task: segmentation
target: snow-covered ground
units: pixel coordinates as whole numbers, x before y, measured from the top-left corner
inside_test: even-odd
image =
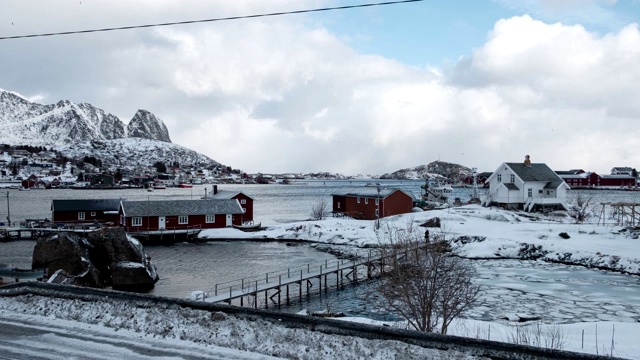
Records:
[[[537,259],[518,263],[521,269],[507,271],[515,274],[528,272],[527,276],[540,278],[546,273],[539,267],[562,262],[615,271],[618,281],[574,269],[565,271],[565,279],[539,279],[542,285],[528,292],[523,305],[539,306],[539,301],[562,302],[569,315],[561,311],[550,314],[557,322],[549,321],[517,323],[520,313],[513,304],[513,313],[505,312],[506,319],[487,321],[461,319],[451,326],[449,334],[508,342],[526,334],[530,344],[544,346],[550,341],[561,341],[565,350],[594,354],[640,359],[640,330],[639,315],[640,294],[635,287],[626,285],[640,282],[640,241],[635,234],[607,220],[608,226],[593,224],[574,224],[571,219],[559,217],[540,217],[475,206],[467,206],[450,209],[415,213],[383,219],[380,230],[376,233],[374,222],[333,218],[271,226],[260,232],[247,233],[232,229],[205,230],[200,234],[203,239],[252,239],[313,240],[321,243],[352,245],[359,249],[386,241],[384,235],[377,235],[389,227],[407,228],[407,223],[418,225],[434,217],[441,218],[443,232],[449,237],[457,239],[454,248],[465,256],[478,259],[493,258]],[[40,328],[43,332],[29,336],[0,336],[0,351],[15,349],[19,345],[29,349],[40,346],[50,346],[84,329],[83,340],[100,344],[100,354],[115,354],[114,357],[149,359],[140,349],[130,349],[126,342],[150,344],[163,351],[170,347],[178,350],[161,354],[166,357],[178,356],[182,348],[186,357],[196,354],[211,358],[319,358],[328,359],[361,358],[379,359],[394,358],[474,358],[464,354],[431,350],[396,342],[337,336],[289,328],[261,320],[252,321],[227,315],[223,320],[214,320],[209,312],[169,306],[161,307],[108,300],[96,302],[56,299],[32,295],[10,298],[0,297],[0,327],[14,327],[27,323]],[[518,290],[519,285],[507,273],[497,284],[491,279],[482,279],[493,285],[496,299],[489,307],[508,301],[500,297],[500,289]],[[595,281],[576,291],[576,287],[586,277],[595,277]],[[361,318],[346,318],[342,320],[377,324],[381,323]],[[599,283],[607,291],[618,290],[617,294],[599,293]],[[52,358],[62,358],[75,353],[60,353],[52,353]],[[623,296],[626,302],[622,305],[615,300]],[[433,235],[441,230],[429,229]],[[590,308],[595,302],[602,306]],[[589,302],[580,301],[587,295]],[[616,281],[614,285],[603,282]],[[110,342],[109,337],[119,341]]]
[[[598,278],[587,286],[577,289],[581,278],[592,276],[569,269],[563,282],[553,279],[539,281],[553,288],[554,296],[548,296],[550,291],[542,286],[537,289],[527,289],[533,307],[545,301],[562,302],[562,310],[547,314],[558,321],[550,322],[548,318],[543,324],[535,323],[526,326],[528,330],[542,325],[545,329],[557,329],[563,334],[565,349],[596,354],[604,353],[627,358],[640,358],[640,345],[637,340],[640,336],[640,312],[636,304],[640,303],[640,295],[637,291],[640,280],[640,241],[636,233],[615,224],[614,220],[604,217],[606,226],[593,217],[591,223],[577,224],[571,218],[560,216],[543,216],[470,205],[461,207],[424,212],[417,212],[383,219],[380,230],[376,231],[374,221],[329,218],[319,221],[306,221],[266,227],[263,231],[247,233],[232,229],[204,230],[199,237],[206,239],[255,239],[308,240],[329,244],[352,245],[361,248],[386,242],[383,230],[389,227],[406,228],[408,223],[419,225],[432,218],[441,218],[442,230],[430,229],[431,234],[442,232],[449,238],[456,239],[453,245],[462,256],[475,259],[517,259],[536,260],[521,265],[534,264],[538,267],[548,264],[562,263],[615,272],[634,286],[614,285],[602,282],[617,281],[612,278]],[[517,314],[505,313],[506,320],[489,322],[465,320],[452,329],[451,333],[466,336],[487,338],[489,333],[492,340],[510,341],[516,327]],[[616,303],[616,294],[601,293],[605,288],[620,291],[627,303]],[[498,284],[511,291],[523,284]],[[522,272],[530,272],[530,276],[536,276],[538,269],[523,268]],[[502,302],[500,290],[494,290],[497,302]],[[603,284],[600,291],[598,281]],[[572,276],[576,277],[573,285]],[[493,279],[482,279],[489,282]]]

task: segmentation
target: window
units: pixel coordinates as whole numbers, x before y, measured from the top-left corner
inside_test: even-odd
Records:
[[[85,220],[85,212],[78,212],[78,220]]]
[[[515,183],[515,176],[516,175],[512,174],[510,176],[510,181],[511,183]]]
[[[500,183],[502,182],[502,178],[501,174],[497,174],[497,182]]]
[[[246,199],[241,199],[240,202],[240,204],[244,205],[245,203],[246,205]]]
[[[546,195],[550,195],[551,193],[550,189],[549,191],[548,189],[546,192]]]
[[[379,212],[377,208],[375,211],[375,216],[378,217],[379,216]]]
[[[360,203],[360,197],[357,197],[357,203]]]
[[[91,212],[91,217],[95,217],[96,216],[96,212]]]
[[[376,198],[375,203],[375,205],[379,205],[379,200],[380,199]]]
[[[539,189],[538,193],[541,194],[543,193],[543,190],[541,189]]]
[[[528,197],[531,198],[533,193],[533,189],[531,188],[529,188],[528,191]]]
[[[337,202],[337,208],[340,209],[340,202]]]
[[[142,217],[133,217],[132,220],[132,226],[142,226]]]
[[[206,215],[206,217],[205,222],[208,223],[215,223],[215,215]]]
[[[179,216],[178,219],[178,223],[181,224],[188,224],[188,216]]]
[[[365,198],[364,201],[365,204],[368,204],[368,198]]]

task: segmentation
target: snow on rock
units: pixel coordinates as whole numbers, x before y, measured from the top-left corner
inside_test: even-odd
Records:
[[[143,138],[165,142],[171,142],[166,125],[161,120],[151,113],[149,111],[140,109],[136,113],[127,126],[128,137],[136,137]]]

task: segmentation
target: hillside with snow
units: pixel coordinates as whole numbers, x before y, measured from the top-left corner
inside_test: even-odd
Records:
[[[62,100],[55,104],[45,105],[32,102],[15,93],[0,89],[0,144],[40,146],[52,148],[60,152],[65,156],[72,159],[81,159],[88,155],[97,158],[107,165],[137,165],[150,166],[157,162],[171,163],[176,162],[184,165],[199,164],[206,166],[219,165],[216,161],[206,156],[182,146],[171,143],[169,132],[163,121],[147,110],[138,110],[127,126],[116,116],[86,103],[76,104],[67,100]]]
[[[422,165],[412,168],[406,168],[380,176],[381,179],[396,179],[400,180],[409,179],[439,179],[437,178],[447,179],[451,181],[458,181],[472,174],[472,169],[461,165],[440,161],[434,161],[426,165]]]
[[[99,141],[87,141],[56,146],[55,150],[59,151],[69,158],[77,159],[81,159],[89,154],[97,158],[101,159],[103,163],[107,165],[134,166],[151,166],[159,161],[168,164],[176,162],[182,165],[194,165],[198,164],[204,166],[218,165],[219,163],[206,156],[182,146],[175,144],[154,140],[139,138],[125,138],[123,139],[118,139]]]

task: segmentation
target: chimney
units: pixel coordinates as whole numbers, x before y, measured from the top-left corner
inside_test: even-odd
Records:
[[[530,156],[529,155],[525,155],[525,159],[524,162],[525,166],[531,166]]]
[[[216,193],[218,192],[217,185],[213,185],[212,190],[212,195],[218,194]]]

